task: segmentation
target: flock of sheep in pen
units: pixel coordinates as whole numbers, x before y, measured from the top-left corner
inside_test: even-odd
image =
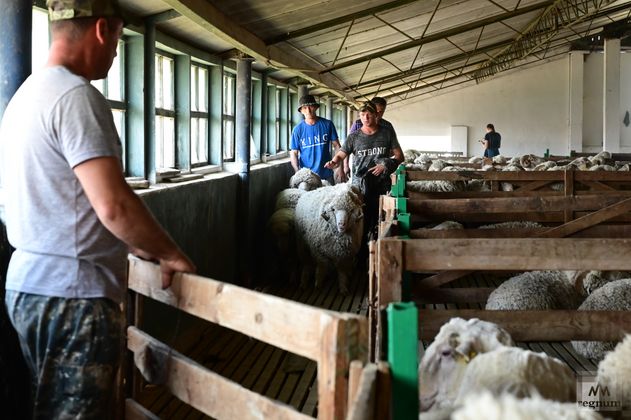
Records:
[[[600,419],[602,414],[589,409],[580,409],[576,402],[577,388],[575,375],[565,363],[543,353],[537,353],[516,347],[509,334],[497,325],[475,319],[467,321],[454,317],[444,326],[424,353],[419,368],[419,379],[421,419]],[[506,280],[490,294],[485,306],[486,310],[541,310],[564,309],[593,310],[631,310],[631,273],[594,271],[533,271],[518,274]],[[631,410],[631,337],[627,337],[622,343],[576,341],[571,344],[577,352],[587,358],[600,361],[597,382],[600,386],[617,391],[615,395],[626,410]],[[629,165],[615,162],[608,152],[564,162],[547,161],[534,155],[526,155],[508,160],[497,155],[490,164],[484,165],[480,158],[472,158],[469,163],[479,163],[482,171],[592,170],[629,171]],[[491,189],[483,180],[461,181],[429,180],[407,182],[407,190],[421,192],[482,191]],[[410,169],[432,171],[455,171],[472,169],[458,167],[458,162],[450,162],[406,151],[406,167]],[[478,228],[523,228],[544,227],[538,223],[516,221],[482,226]],[[446,221],[427,228],[438,229],[464,229],[463,225],[454,221]],[[506,182],[501,184],[502,191],[512,191],[514,186]],[[562,190],[563,183],[551,184],[550,189]]]
[[[469,320],[454,318],[444,325],[430,346],[424,352],[419,369],[421,419],[598,419],[604,417],[592,410],[581,410],[576,404],[576,377],[566,364],[550,356],[516,347],[510,335],[497,325],[475,319]],[[340,291],[346,294],[362,238],[363,220],[361,195],[348,184],[326,185],[312,172],[303,169],[292,177],[289,188],[277,195],[275,211],[268,224],[288,275],[299,276],[302,286],[321,284],[329,271],[336,272]],[[533,271],[515,275],[504,282],[491,293],[486,304],[487,310],[537,310],[560,309],[596,310],[631,310],[631,273],[594,271],[578,272],[556,271]],[[587,358],[599,361],[598,384],[617,390],[619,399],[631,410],[631,337],[620,343],[602,342],[572,342],[574,349]],[[484,171],[579,170],[629,171],[629,165],[616,163],[608,152],[601,152],[595,156],[564,162],[547,161],[531,154],[507,160],[501,156],[493,157],[493,164],[484,165],[473,157],[468,163],[479,163]],[[490,188],[483,180],[453,181],[408,181],[407,190],[420,192],[483,191]],[[472,170],[458,167],[458,163],[429,157],[412,151],[405,151],[406,167],[414,170],[445,171]],[[479,227],[484,228],[506,228],[543,227],[537,223],[517,221]],[[446,221],[430,228],[439,229],[462,229],[459,222]],[[501,183],[502,191],[512,191],[511,183]],[[562,189],[561,183],[551,185],[551,189]]]

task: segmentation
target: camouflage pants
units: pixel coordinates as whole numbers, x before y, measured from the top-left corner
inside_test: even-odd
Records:
[[[5,300],[10,319],[18,334],[23,354],[32,376],[33,419],[113,419],[116,407],[114,403],[115,379],[120,360],[124,317],[118,305],[109,299],[68,299],[27,294],[7,290]]]

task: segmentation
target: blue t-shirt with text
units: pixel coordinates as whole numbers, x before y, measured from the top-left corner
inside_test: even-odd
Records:
[[[333,173],[330,169],[324,168],[324,164],[331,159],[331,142],[339,139],[334,125],[330,120],[319,117],[314,125],[310,125],[303,120],[293,129],[291,140],[290,149],[300,151],[299,163],[301,168],[308,168],[319,175],[323,179],[328,179],[332,177]]]

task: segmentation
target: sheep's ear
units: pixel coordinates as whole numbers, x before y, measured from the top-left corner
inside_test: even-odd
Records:
[[[329,221],[329,217],[330,218],[326,212],[321,212],[321,216],[324,220]]]

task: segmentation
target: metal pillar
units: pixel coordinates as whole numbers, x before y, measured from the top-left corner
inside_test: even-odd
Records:
[[[2,117],[8,103],[19,87],[31,73],[32,4],[23,0],[0,0],[1,11],[0,16],[0,24],[3,34],[0,38],[0,73],[0,118]]]
[[[604,85],[603,94],[603,149],[613,153],[619,152],[620,148],[621,117],[620,114],[620,38],[605,38],[604,45],[604,76],[603,81]]]
[[[343,144],[347,138],[347,134],[349,126],[348,121],[348,106],[344,105],[342,108],[342,110],[341,127],[338,128],[336,127],[338,131],[338,134],[341,140],[341,144]]]
[[[326,111],[325,118],[331,121],[333,121],[333,98],[330,96],[329,95],[326,99]]]
[[[238,229],[238,243],[242,244],[238,253],[240,282],[246,286],[250,285],[250,260],[252,253],[249,247],[252,242],[249,218],[249,185],[250,163],[251,103],[251,72],[253,59],[249,57],[244,57],[237,60],[236,95],[235,128],[235,161],[239,177]]]
[[[571,151],[582,152],[582,147],[583,107],[583,89],[584,67],[584,53],[580,51],[572,51],[569,55],[569,71],[570,75],[569,79],[569,134],[567,155],[571,155]]]
[[[32,2],[21,0],[0,0],[0,27],[2,31],[0,43],[0,120],[10,100],[23,82],[31,74]],[[0,380],[0,399],[3,403],[3,410],[12,414],[17,418],[26,418],[30,417],[29,408],[29,373],[22,356],[18,342],[18,338],[10,323],[4,309],[0,313],[0,358],[3,362],[4,367]],[[5,226],[0,219],[0,287],[4,291],[7,269],[12,250],[7,238]],[[0,217],[4,211],[0,202]],[[0,292],[0,297],[4,297],[4,292]]]
[[[155,20],[148,17],[145,21],[144,48],[144,64],[145,68],[144,79],[144,109],[145,139],[144,143],[145,147],[144,165],[145,177],[152,183],[156,183],[156,156],[155,103],[155,88],[156,84],[155,75],[155,51],[156,35]]]

